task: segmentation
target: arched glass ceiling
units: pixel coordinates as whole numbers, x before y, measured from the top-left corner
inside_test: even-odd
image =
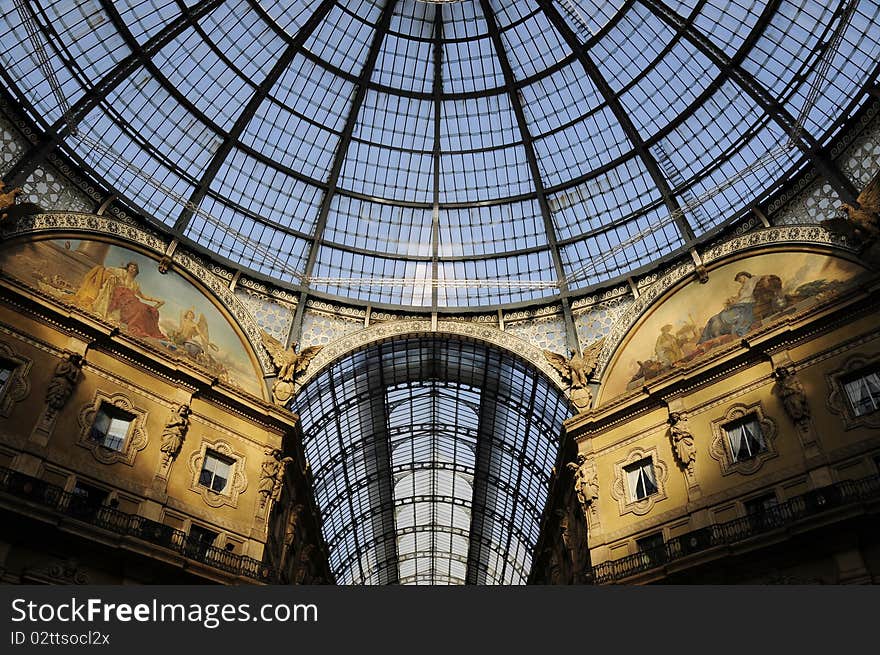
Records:
[[[36,0],[3,5],[1,54],[4,83],[46,133],[27,158],[40,157],[57,145],[123,199],[179,236],[240,266],[311,293],[372,303],[437,308],[524,302],[578,293],[685,248],[772,191],[801,165],[812,164],[844,195],[852,190],[821,152],[877,74],[880,57],[880,4],[859,0],[832,57],[823,56],[841,20],[841,3],[816,0],[617,0],[466,0],[439,3],[410,0],[273,1],[269,0]],[[806,105],[798,147],[781,148]],[[817,80],[823,80],[813,103],[806,100]],[[23,18],[38,26],[30,40]]]
[[[559,445],[562,422],[569,414],[568,402],[537,370],[504,353],[476,343],[425,338],[401,339],[372,346],[339,361],[300,391],[291,408],[301,416],[304,448],[314,480],[314,489],[330,554],[330,565],[338,584],[526,584]]]

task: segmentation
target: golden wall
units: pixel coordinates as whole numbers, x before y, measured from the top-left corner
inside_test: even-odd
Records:
[[[296,416],[269,401],[257,352],[236,321],[211,294],[183,273],[160,270],[157,260],[121,241],[64,237],[8,242],[0,251],[0,360],[12,373],[0,393],[0,464],[4,489],[19,499],[3,498],[21,516],[60,527],[50,539],[38,540],[39,528],[26,527],[34,542],[11,534],[0,535],[2,569],[8,581],[54,580],[46,571],[64,570],[68,560],[89,561],[90,582],[155,581],[198,578],[220,582],[277,582],[279,553],[265,553],[275,504],[306,483]],[[121,441],[110,441],[94,432],[104,415],[124,419]],[[103,559],[77,538],[102,541],[113,552]],[[214,485],[205,478],[206,464],[216,458],[222,462]],[[316,523],[297,531],[297,538],[317,541]],[[98,509],[83,506],[83,492],[96,492]],[[211,549],[190,542],[199,531],[209,540]],[[169,570],[159,575],[143,562],[161,562]]]
[[[599,581],[645,581],[662,579],[700,564],[710,581],[768,581],[771,549],[765,551],[766,566],[751,565],[727,580],[702,561],[729,555],[749,539],[764,548],[807,517],[811,495],[822,489],[839,495],[842,481],[867,479],[880,473],[880,412],[856,418],[841,382],[880,368],[880,311],[877,276],[862,262],[845,253],[803,246],[795,248],[768,248],[724,259],[712,266],[705,284],[689,276],[650,304],[619,343],[602,375],[596,407],[569,420],[565,427],[583,458],[583,475],[566,482],[575,485],[592,478],[598,490],[584,508],[589,524],[589,553]],[[866,561],[874,558],[874,575],[880,573],[871,545],[862,534],[863,551],[848,541],[819,557],[815,544],[786,546],[793,554],[784,566],[794,567],[791,580],[833,582],[871,579]],[[734,451],[731,439],[741,447],[736,430],[746,420],[749,426],[759,425],[762,442],[751,442],[754,452]],[[696,548],[703,554],[689,559],[678,550],[685,536],[710,540]],[[638,488],[640,463],[651,463],[654,479]],[[774,525],[754,523],[759,499],[771,507],[761,517]]]

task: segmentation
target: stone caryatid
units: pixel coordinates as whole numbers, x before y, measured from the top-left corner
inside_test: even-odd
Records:
[[[790,366],[780,366],[775,369],[773,376],[777,379],[772,392],[779,398],[787,415],[798,427],[804,428],[809,422],[811,414],[805,389],[793,370]]]
[[[546,358],[553,368],[558,371],[562,379],[570,386],[570,399],[580,413],[588,410],[592,401],[592,394],[588,388],[589,378],[595,370],[604,340],[599,340],[582,354],[572,350],[570,358],[547,350],[543,351]]]
[[[78,381],[83,362],[82,356],[73,352],[57,365],[53,376],[48,385],[46,393],[46,405],[50,411],[57,412],[63,407],[72,394]]]
[[[163,429],[162,438],[160,449],[163,454],[165,464],[172,462],[178,455],[184,442],[189,426],[190,419],[189,418],[191,411],[189,405],[185,404],[179,404],[166,423]]]
[[[263,344],[269,353],[276,368],[277,380],[273,386],[273,400],[276,404],[285,405],[293,396],[295,378],[305,372],[312,359],[319,353],[323,346],[310,346],[297,351],[298,343],[289,348],[285,348],[279,341],[264,331],[262,331],[261,336]]]
[[[265,453],[266,457],[261,467],[260,479],[259,483],[258,492],[260,495],[260,503],[261,507],[265,506],[269,499],[277,500],[280,495],[286,465],[294,461],[292,457],[282,457],[282,453],[280,449],[267,449]]]
[[[673,451],[676,460],[683,470],[690,475],[692,475],[696,458],[696,450],[695,441],[690,429],[688,419],[686,413],[682,412],[671,412],[669,416],[668,422],[670,426],[669,433]]]
[[[577,454],[577,461],[567,463],[566,467],[574,473],[574,488],[579,502],[586,518],[589,508],[592,507],[599,496],[599,490],[597,477],[589,465],[586,456],[582,453]]]

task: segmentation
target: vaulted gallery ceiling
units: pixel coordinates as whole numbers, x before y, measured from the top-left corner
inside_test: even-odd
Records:
[[[579,294],[684,250],[740,216],[799,171],[814,166],[842,198],[855,192],[823,151],[864,98],[864,87],[875,79],[880,45],[877,2],[662,0],[599,2],[564,0],[369,1],[145,0],[38,1],[8,3],[3,10],[3,30],[20,36],[0,44],[4,83],[44,132],[40,146],[59,148],[120,199],[183,240],[235,264],[313,295],[428,309],[522,303]]]

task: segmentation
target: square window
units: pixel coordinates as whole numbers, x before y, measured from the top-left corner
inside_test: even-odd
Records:
[[[880,410],[880,370],[875,369],[846,378],[842,381],[846,396],[854,416],[864,416]]]
[[[226,458],[211,450],[207,450],[205,456],[201,472],[199,478],[199,484],[217,493],[222,493],[226,488],[230,478],[232,467],[234,463],[233,459]]]
[[[631,498],[636,501],[647,497],[657,492],[658,488],[652,458],[648,457],[624,467]]]
[[[726,434],[732,457],[734,463],[755,458],[758,454],[767,450],[767,446],[757,416],[749,415],[737,421],[723,426]]]
[[[92,427],[89,432],[89,438],[108,450],[122,451],[130,428],[135,416],[113,405],[102,403],[95,417]]]

